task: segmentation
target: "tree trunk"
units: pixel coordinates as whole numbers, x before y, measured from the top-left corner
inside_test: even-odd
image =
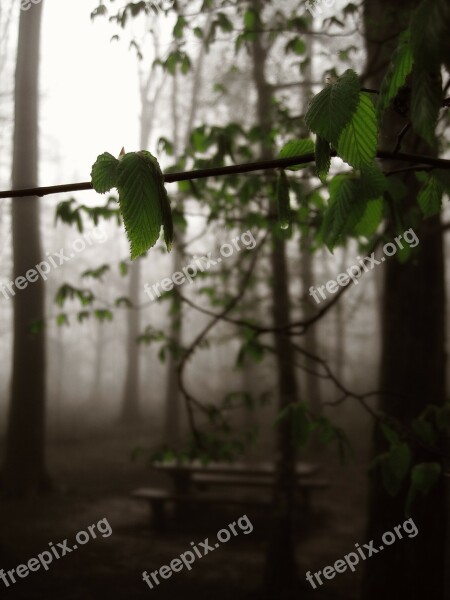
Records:
[[[180,401],[181,397],[178,382],[177,371],[179,360],[177,349],[181,347],[182,341],[183,308],[176,290],[174,290],[170,316],[170,337],[175,353],[169,353],[167,372],[165,424],[164,428],[165,432],[164,440],[169,446],[174,447],[180,442],[180,436],[181,419],[180,412]],[[188,147],[198,108],[198,100],[201,89],[203,66],[205,54],[205,44],[201,43],[196,63],[188,119],[185,132],[183,152]],[[178,159],[180,148],[180,127],[178,115],[178,101],[179,97],[178,72],[173,75],[172,111],[173,119],[173,138],[175,159]],[[184,265],[184,254],[183,250],[184,236],[183,231],[178,231],[173,246],[173,272],[180,272]],[[207,31],[213,18],[209,15],[205,28]],[[181,200],[178,209],[184,209]]]
[[[135,307],[139,305],[141,284],[141,258],[131,262],[128,296],[134,306],[127,311],[127,324],[128,328],[127,339],[127,348],[126,371],[122,402],[121,422],[131,424],[136,422],[141,418],[140,399],[140,350],[137,340],[140,333],[140,311]],[[140,96],[141,100],[140,137],[140,149],[146,149],[149,139],[153,123],[154,105],[147,99],[148,88],[141,82]],[[147,85],[152,80],[148,78]]]
[[[283,419],[277,430],[276,483],[275,481],[272,532],[267,553],[264,577],[264,591],[269,597],[288,598],[294,593],[296,578],[294,531],[295,503],[295,464],[296,456],[289,419]],[[272,120],[272,92],[266,78],[267,51],[263,45],[260,33],[255,33],[252,45],[253,73],[257,96],[257,115],[262,138],[261,147],[262,159],[267,160],[273,158],[273,150],[271,142]],[[286,245],[281,232],[275,232],[272,239],[271,266],[273,285],[272,319],[275,327],[282,327],[290,322],[290,302]],[[298,400],[298,389],[294,363],[294,352],[289,336],[277,332],[275,341],[279,404],[278,408],[280,412]],[[260,0],[252,0],[251,5],[257,15],[261,15],[262,4]],[[258,29],[263,29],[262,23]]]
[[[312,241],[306,233],[303,233],[300,243],[300,263],[303,297],[303,318],[307,319],[313,315],[315,310],[310,297],[308,291],[314,284],[313,256],[310,250]],[[320,380],[314,373],[318,371],[318,364],[314,360],[304,357],[303,362],[306,368],[303,379],[305,398],[314,414],[319,416],[322,412],[320,385]],[[304,348],[311,354],[315,356],[319,355],[317,336],[317,323],[306,330],[304,337]]]
[[[381,409],[406,425],[430,404],[442,404],[445,400],[445,297],[442,235],[439,231],[439,216],[424,221],[416,231],[420,241],[415,259],[402,264],[394,258],[387,260],[384,267],[384,295],[382,305],[382,347],[380,388],[400,396],[386,396],[381,399]],[[444,600],[445,516],[445,496],[443,483],[439,483],[427,497],[419,500],[412,515],[419,532],[415,539],[397,543],[393,548],[386,549],[366,562],[362,596],[364,600],[374,600],[380,597]],[[394,4],[386,0],[376,0],[365,4],[365,18],[368,35],[368,58],[372,73],[376,73],[367,83],[372,87],[379,87],[384,66],[392,56],[393,46],[392,35],[400,31],[405,27],[409,9],[418,4],[409,0]],[[374,539],[377,545],[383,533],[404,521],[405,489],[395,498],[390,498],[384,491],[379,471],[374,469],[370,483],[369,518],[367,539]],[[400,130],[402,124],[394,115],[382,132],[382,147],[392,149],[396,142],[389,134]],[[415,203],[419,187],[414,175],[408,174],[402,178],[408,189],[408,199],[404,205],[405,212]],[[407,152],[430,153],[430,149],[413,135],[409,135],[403,149]],[[415,462],[440,459],[415,448]],[[377,429],[375,436],[375,454],[385,451],[386,446]]]
[[[32,322],[43,319],[45,312],[45,298],[44,281],[40,278],[22,290],[15,289],[14,304],[14,333],[11,401],[8,421],[5,458],[3,474],[5,490],[15,494],[26,494],[42,490],[47,484],[45,461],[46,349],[44,332],[31,336],[28,328]],[[20,13],[19,35],[15,81],[15,117],[12,186],[16,189],[38,186],[38,107],[39,85],[39,60],[42,2],[29,11]],[[27,197],[12,202],[13,257],[13,279],[23,276],[43,259],[40,237],[39,198]]]
[[[140,417],[140,354],[137,339],[140,332],[140,314],[136,306],[139,302],[139,297],[141,274],[141,263],[139,259],[131,263],[130,270],[129,297],[134,306],[127,311],[128,330],[127,341],[127,360],[124,392],[122,406],[121,421],[125,423],[136,423]]]

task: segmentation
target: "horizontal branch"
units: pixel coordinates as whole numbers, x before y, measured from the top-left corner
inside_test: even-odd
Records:
[[[274,159],[221,167],[215,167],[183,172],[168,173],[164,174],[164,179],[167,183],[238,174],[282,168],[286,168],[296,165],[306,164],[315,161],[315,156],[312,152],[301,156]],[[53,194],[92,190],[91,182],[69,184],[4,191],[0,191],[0,199],[38,196],[40,197]],[[450,169],[450,160],[399,152],[378,151],[377,157],[381,159],[419,164],[445,169]]]

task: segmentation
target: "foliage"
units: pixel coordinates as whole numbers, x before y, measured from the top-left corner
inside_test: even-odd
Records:
[[[116,187],[119,193],[119,205],[131,247],[131,258],[134,259],[145,254],[158,240],[162,226],[164,230],[164,239],[169,252],[171,248],[173,237],[173,224],[169,200],[164,185],[164,179],[158,161],[149,151],[142,151],[123,154],[117,160],[107,152],[99,156],[92,169],[92,185],[98,193],[108,192],[112,187]]]
[[[335,51],[325,74],[329,82],[311,100],[306,111],[277,94],[272,105],[274,126],[269,132],[238,115],[230,122],[203,122],[192,130],[186,152],[176,153],[177,144],[164,133],[157,150],[173,161],[165,173],[220,167],[259,159],[261,147],[270,147],[279,158],[298,157],[301,163],[275,173],[219,176],[178,183],[178,199],[172,203],[172,214],[157,159],[144,150],[117,159],[106,153],[98,158],[92,173],[92,184],[100,194],[118,188],[120,210],[130,242],[132,258],[143,255],[156,243],[163,225],[167,247],[172,243],[173,230],[184,232],[187,226],[186,198],[195,201],[212,231],[216,224],[230,233],[250,227],[290,239],[306,235],[313,251],[325,244],[331,251],[355,237],[365,249],[375,242],[387,217],[394,222],[394,229],[405,231],[409,219],[429,218],[440,212],[443,194],[450,191],[449,171],[419,166],[416,175],[422,185],[412,216],[403,213],[406,190],[399,179],[385,173],[379,158],[379,131],[392,110],[402,113],[406,124],[433,147],[441,109],[446,108],[441,72],[449,66],[449,8],[446,0],[421,0],[400,37],[380,90],[366,90],[356,69],[358,47],[353,37]],[[267,12],[258,13],[246,2],[231,7],[227,0],[203,0],[192,10],[193,3],[177,2],[163,13],[172,19],[172,36],[165,55],[155,61],[159,69],[172,76],[189,78],[195,65],[189,41],[195,40],[209,50],[217,40],[233,41],[232,67],[220,76],[211,71],[208,80],[215,101],[229,109],[244,77],[248,77],[247,57],[258,35],[279,66],[280,75],[305,74],[310,60],[305,34],[311,22],[300,13],[301,2],[291,9],[281,3],[267,2]],[[422,415],[407,427],[383,423],[388,449],[377,461],[387,492],[393,496],[409,486],[409,505],[431,488],[441,475],[436,462],[416,463],[417,445],[424,444],[432,454],[446,432],[439,428],[448,416],[446,411]],[[345,435],[328,420],[312,416],[306,403],[298,402],[278,418],[291,418],[293,435],[300,447],[306,444],[315,430],[322,440],[336,442],[342,453],[346,447]],[[229,405],[206,405],[203,413],[212,430],[193,437],[201,446],[200,456],[230,456],[243,445],[229,438],[224,412]],[[235,275],[246,264],[244,259],[215,272],[197,274],[201,282],[198,292],[212,310],[225,307],[239,291]],[[263,363],[269,351],[253,318],[240,327],[236,366],[242,368],[247,362]],[[138,16],[154,17],[147,2],[129,2],[123,7],[101,2],[92,17],[107,17],[121,29]],[[189,350],[175,345],[168,335],[149,326],[138,339],[141,344],[157,344],[161,362],[170,354],[181,359]],[[324,34],[345,30],[362,8],[349,2],[341,13],[323,21]],[[81,208],[74,208],[71,200],[60,205],[57,218],[82,228]],[[261,271],[249,278],[248,289],[255,290],[259,281],[268,281],[263,255]],[[108,272],[101,267],[84,272],[84,277],[100,280]],[[70,298],[81,300],[76,289],[67,289],[59,297],[60,302]],[[183,456],[194,456],[198,450],[188,444]],[[126,297],[115,300],[116,308],[129,306]],[[92,212],[92,218],[107,218],[110,213]],[[411,254],[398,252],[398,260],[409,260]],[[128,262],[121,262],[121,274],[127,276]],[[133,46],[142,57],[140,45],[133,40]],[[241,397],[244,405],[253,402],[246,396]],[[114,199],[102,210],[110,212]],[[250,314],[253,307],[242,304]]]

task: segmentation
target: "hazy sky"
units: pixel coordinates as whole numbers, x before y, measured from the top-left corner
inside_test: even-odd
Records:
[[[107,151],[117,155],[123,145],[129,151],[137,149],[139,112],[137,67],[135,53],[126,51],[125,43],[110,43],[110,39],[115,32],[114,27],[105,18],[90,19],[90,13],[98,4],[97,0],[44,0],[41,65],[41,141],[42,145],[41,184],[61,183],[68,180],[88,180],[91,166],[98,154]],[[54,159],[59,156],[61,163],[57,164]]]

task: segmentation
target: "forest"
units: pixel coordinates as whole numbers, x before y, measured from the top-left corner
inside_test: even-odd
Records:
[[[173,599],[260,600],[450,600],[450,409],[447,320],[450,267],[445,258],[450,245],[450,5],[446,0],[155,0],[0,0],[0,598],[27,600]]]

